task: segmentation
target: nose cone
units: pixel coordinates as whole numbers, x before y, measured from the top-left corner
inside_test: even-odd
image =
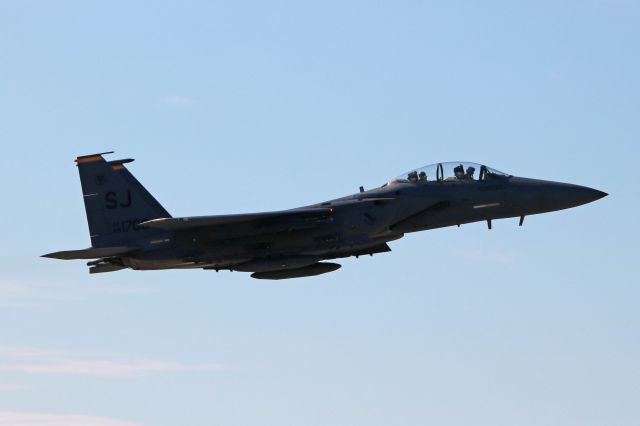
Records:
[[[541,193],[542,199],[547,208],[554,210],[560,210],[575,207],[593,202],[602,198],[609,194],[592,188],[576,185],[553,182],[546,182],[541,185]]]
[[[594,189],[590,188],[586,188],[589,192],[589,199],[587,203],[591,202],[596,201],[609,195],[608,194],[608,193]]]

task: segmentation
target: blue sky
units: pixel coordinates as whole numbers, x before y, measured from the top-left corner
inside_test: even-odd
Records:
[[[4,231],[0,255],[0,424],[129,425],[510,425],[636,425],[640,416],[640,323],[637,269],[640,197],[638,178],[640,95],[640,3],[633,0],[568,1],[230,2],[0,2],[0,175]],[[37,257],[46,252],[87,247],[89,241],[74,157],[109,150],[138,160],[129,168],[174,216],[286,209],[353,193],[361,185],[370,188],[412,168],[444,160],[473,160],[516,175],[584,184],[612,194],[599,202],[573,210],[529,218],[521,229],[515,220],[497,222],[490,233],[483,223],[410,235],[392,244],[393,253],[345,261],[338,272],[314,278],[275,283],[255,281],[246,274],[197,271],[119,272],[90,277],[83,262],[58,262]]]

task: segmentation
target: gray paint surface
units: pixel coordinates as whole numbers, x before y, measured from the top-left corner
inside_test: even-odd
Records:
[[[97,259],[88,263],[90,273],[110,272],[128,268],[139,270],[199,268],[207,270],[232,270],[253,273],[252,277],[262,279],[284,279],[318,275],[336,270],[341,266],[324,260],[387,252],[391,250],[387,243],[401,238],[408,233],[483,221],[491,228],[492,220],[519,216],[521,226],[525,216],[550,212],[579,206],[603,198],[607,193],[583,186],[511,176],[482,165],[463,162],[441,163],[410,171],[378,188],[309,206],[282,211],[226,215],[173,218],[123,165],[134,160],[106,161],[102,153],[77,158],[92,248],[52,253],[43,256],[58,259]]]

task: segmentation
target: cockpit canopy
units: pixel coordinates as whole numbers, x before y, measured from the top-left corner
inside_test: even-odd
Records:
[[[445,163],[439,163],[412,170],[391,180],[388,185],[400,183],[412,183],[419,184],[435,182],[460,182],[483,181],[508,178],[512,176],[486,166],[475,163],[465,162],[447,162]]]

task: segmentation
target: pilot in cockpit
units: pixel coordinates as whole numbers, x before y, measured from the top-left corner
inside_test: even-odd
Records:
[[[454,168],[454,172],[455,178],[460,179],[460,180],[465,178],[465,175],[464,166],[461,164]]]
[[[470,165],[467,169],[465,177],[469,180],[473,180],[474,179],[475,167],[471,166]]]
[[[407,177],[410,182],[417,182],[418,180],[418,175],[417,171],[413,171],[409,173]]]
[[[425,172],[423,171],[421,171],[418,176],[419,176],[419,182],[423,183],[427,182],[427,176]]]

